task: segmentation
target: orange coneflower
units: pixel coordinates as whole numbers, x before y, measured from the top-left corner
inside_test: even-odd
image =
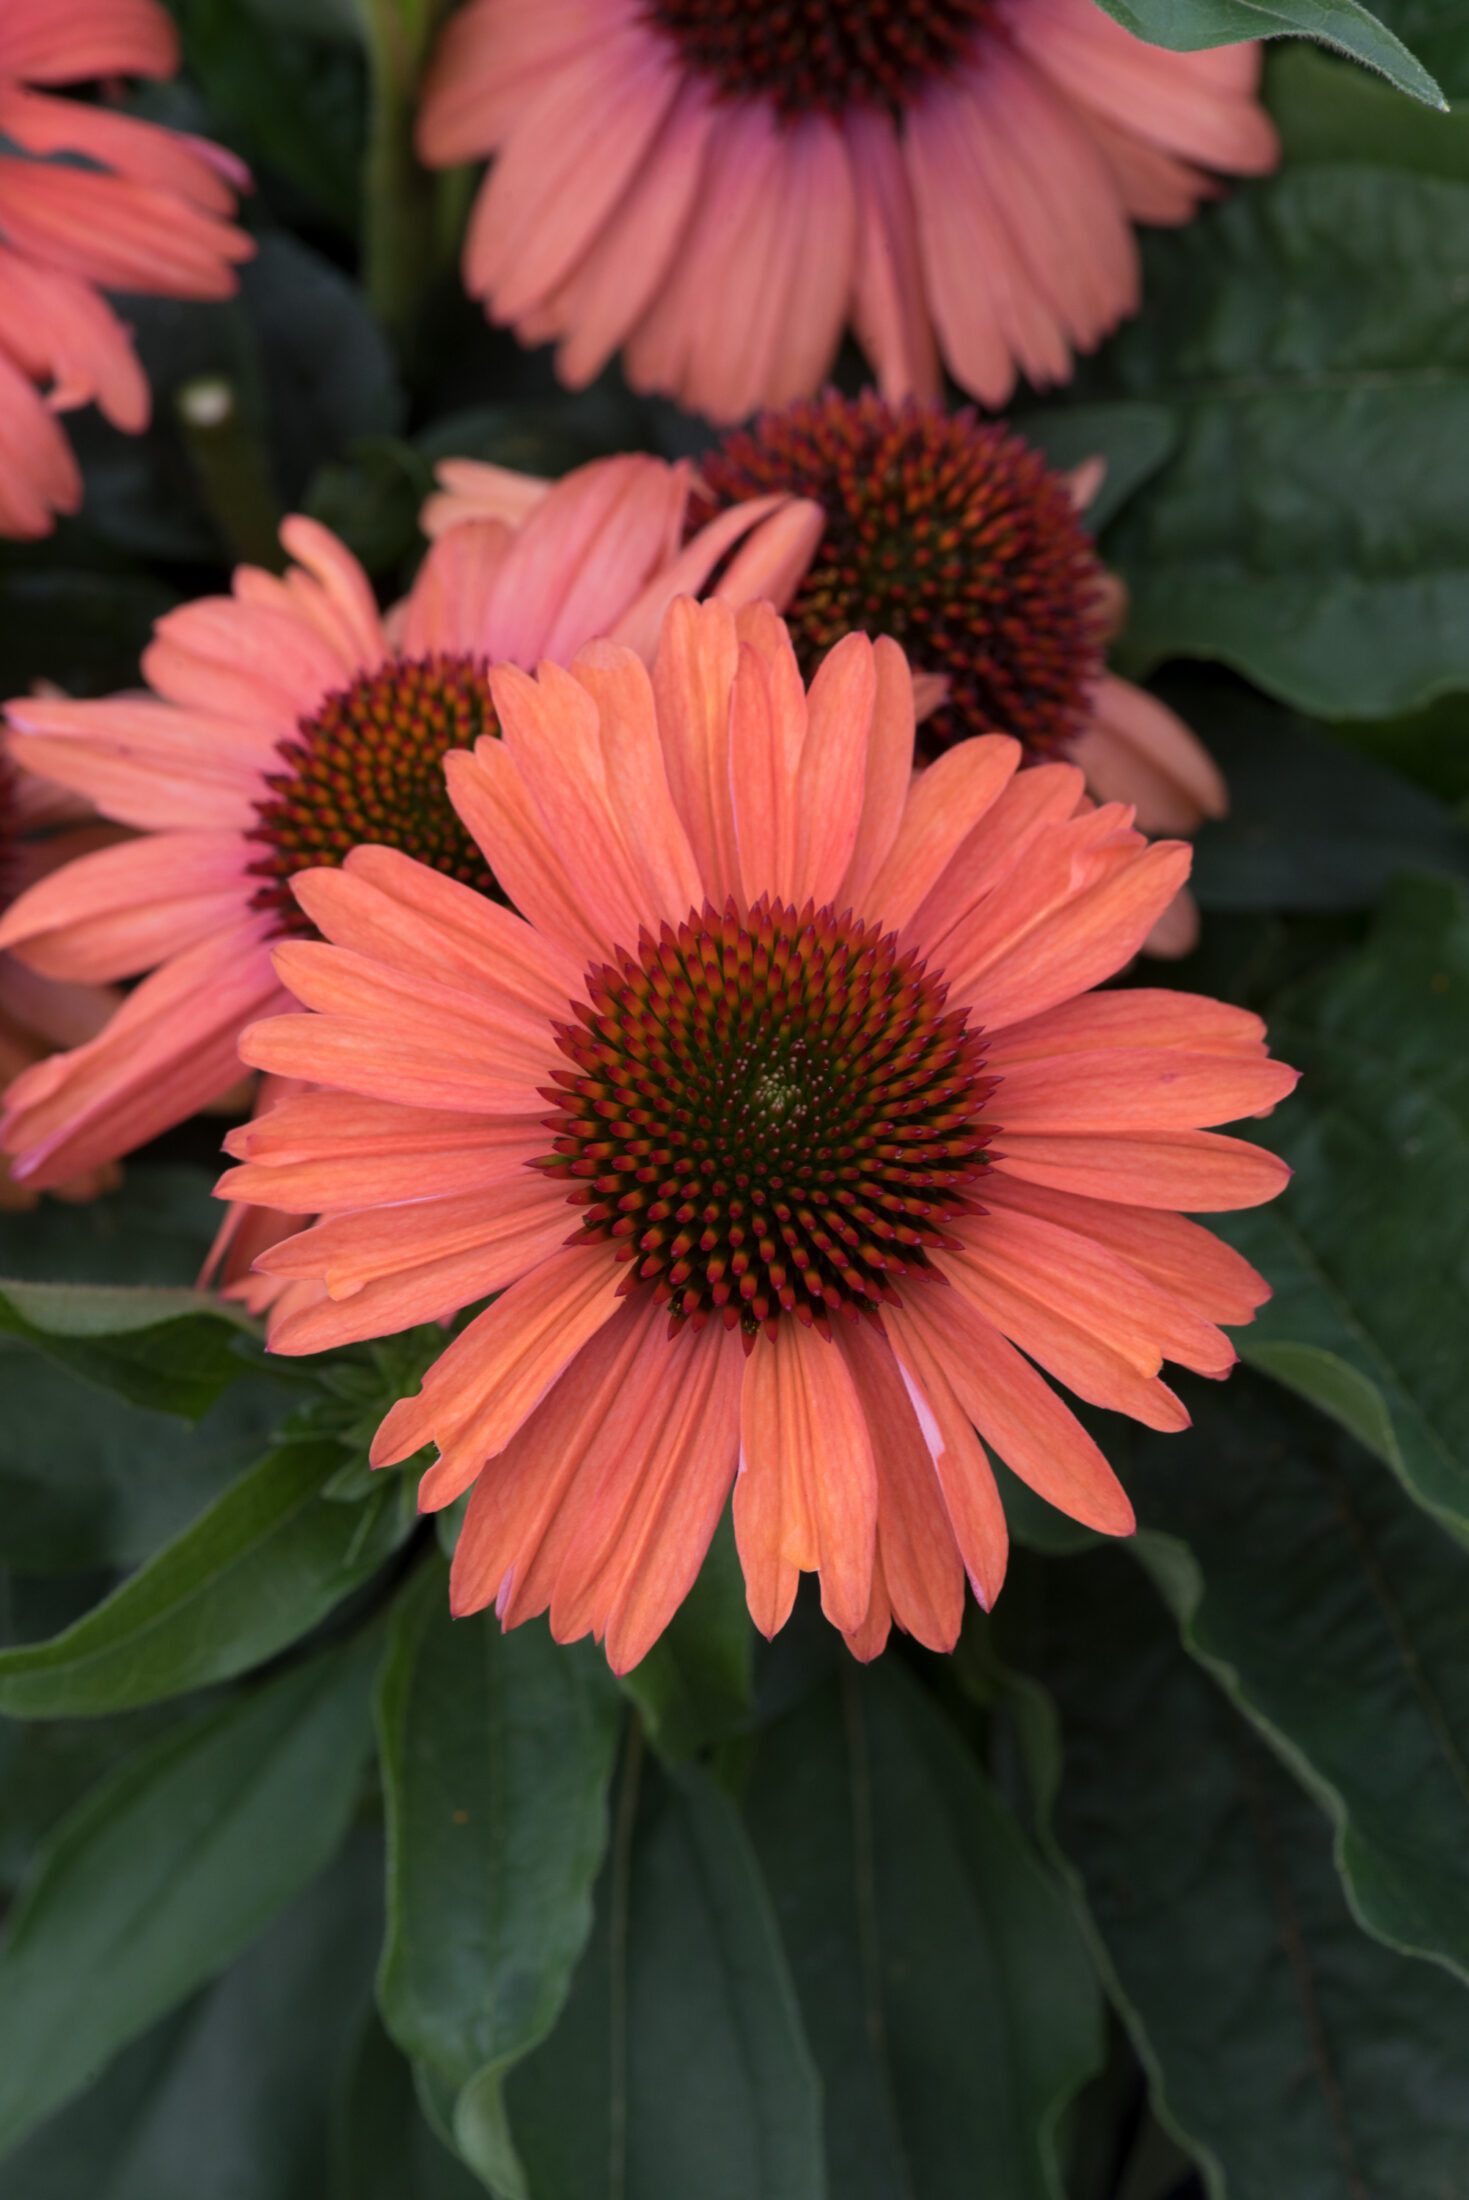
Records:
[[[807,692],[786,630],[769,609],[679,603],[670,610],[652,676],[631,652],[600,643],[572,666],[491,676],[502,737],[447,759],[455,810],[514,909],[387,849],[294,880],[300,906],[325,939],[282,945],[279,974],[311,1014],[270,1019],[245,1035],[247,1060],[316,1087],[233,1135],[225,1194],[324,1218],[263,1258],[268,1272],[325,1288],[315,1304],[276,1319],[273,1343],[294,1353],[393,1331],[498,1292],[383,1423],[373,1453],[379,1465],[438,1448],[420,1491],[429,1510],[472,1491],[452,1571],[456,1611],[494,1603],[507,1626],[547,1608],[558,1639],[595,1632],[620,1670],[639,1661],[689,1588],[730,1491],[752,1615],[767,1633],[784,1623],[802,1570],[819,1571],[824,1610],[864,1657],[898,1624],[934,1648],[954,1643],[966,1575],[987,1605],[1004,1577],[1007,1533],[985,1445],[1052,1502],[1104,1532],[1126,1532],[1133,1515],[1105,1459],[1040,1373],[1162,1430],[1188,1419],[1158,1374],[1164,1357],[1218,1377],[1235,1357],[1219,1324],[1248,1321],[1267,1288],[1241,1259],[1175,1210],[1244,1207],[1273,1197],[1288,1173],[1276,1157],[1206,1127],[1271,1108],[1294,1084],[1247,1011],[1164,991],[1091,992],[1134,954],[1185,878],[1188,848],[1142,840],[1124,807],[1090,805],[1074,765],[1019,769],[1020,745],[999,735],[960,742],[915,780],[911,675],[896,644],[853,635],[831,652]]]
[[[441,759],[496,726],[486,673],[489,661],[559,657],[607,630],[650,641],[663,603],[719,566],[723,590],[760,595],[806,554],[819,514],[781,497],[722,516],[682,548],[688,474],[633,456],[599,462],[567,477],[515,532],[498,522],[456,529],[432,548],[405,603],[384,623],[359,564],[323,526],[299,517],[284,524],[281,540],[296,562],[283,579],[243,567],[230,597],[205,599],[164,616],[143,665],[152,693],[91,702],[26,698],[8,706],[15,755],[30,768],[88,797],[102,814],[140,829],[140,837],[72,863],[20,897],[0,921],[0,943],[42,974],[96,983],[147,974],[96,1038],[25,1071],[10,1088],[1,1141],[18,1180],[42,1187],[132,1149],[226,1092],[238,1078],[237,1038],[244,1025],[283,1000],[270,952],[279,935],[306,927],[289,885],[297,869],[337,860],[363,840],[404,848],[450,877],[490,886],[482,855],[447,801]]]
[[[82,502],[81,474],[55,414],[93,401],[117,428],[140,433],[149,418],[149,389],[127,330],[100,293],[105,290],[194,299],[223,299],[236,288],[235,265],[254,249],[230,218],[249,174],[234,157],[208,142],[37,88],[129,75],[168,77],[179,65],[177,34],[158,0],[6,0],[0,11],[0,516],[0,535],[39,537]]]
[[[1259,49],[1248,44],[1183,55],[1142,43],[1087,0],[920,0],[904,7],[842,0],[471,0],[445,31],[422,114],[419,149],[434,166],[496,156],[466,238],[466,287],[527,343],[556,339],[562,378],[581,385],[623,347],[629,380],[723,421],[812,392],[828,373],[844,327],[851,320],[887,394],[937,395],[940,360],[964,388],[994,407],[1006,402],[1019,375],[1054,384],[1139,302],[1134,221],[1179,223],[1209,190],[1208,173],[1261,173],[1278,158],[1274,129],[1256,99]]]

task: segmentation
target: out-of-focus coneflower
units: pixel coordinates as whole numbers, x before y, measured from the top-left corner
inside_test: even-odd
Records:
[[[8,706],[16,759],[138,831],[138,837],[70,864],[19,898],[0,921],[0,942],[40,974],[96,984],[147,974],[97,1036],[24,1072],[10,1089],[1,1140],[17,1180],[44,1187],[134,1148],[226,1092],[239,1076],[238,1033],[283,998],[270,951],[281,934],[310,930],[290,888],[293,876],[370,841],[411,854],[446,878],[491,889],[484,857],[447,800],[443,756],[496,728],[488,664],[563,657],[608,630],[650,642],[663,604],[719,567],[722,589],[755,596],[785,585],[788,560],[804,560],[820,515],[780,497],[725,515],[684,543],[687,474],[635,456],[584,467],[543,498],[518,532],[494,522],[455,529],[433,546],[406,601],[384,621],[360,566],[330,532],[306,518],[288,520],[281,537],[295,563],[283,578],[242,567],[231,597],[206,599],[165,615],[143,662],[151,693],[90,702],[26,698]]]
[[[473,0],[449,21],[428,87],[418,141],[435,166],[494,156],[464,247],[466,287],[528,343],[556,340],[562,378],[584,384],[621,348],[634,387],[665,392],[721,422],[816,390],[850,321],[887,394],[937,395],[941,365],[987,405],[1004,404],[1018,379],[1054,384],[1139,302],[1135,222],[1183,222],[1219,175],[1261,173],[1277,160],[1276,133],[1256,98],[1260,50],[1251,44],[1175,54],[1135,39],[1089,0],[920,0],[898,7],[848,0]]]
[[[1188,848],[1143,840],[1121,807],[1090,805],[1072,764],[1021,765],[1020,744],[996,735],[961,742],[915,778],[911,675],[896,644],[849,636],[805,688],[787,632],[769,608],[674,604],[651,675],[630,651],[594,644],[571,667],[491,676],[501,737],[447,759],[454,809],[510,908],[399,853],[374,848],[293,882],[318,939],[283,943],[278,971],[309,1013],[269,1019],[244,1036],[247,1060],[315,1087],[234,1135],[225,1195],[324,1218],[263,1257],[266,1271],[325,1288],[315,1307],[276,1320],[273,1343],[293,1353],[394,1331],[497,1292],[381,1425],[373,1458],[386,1465],[436,1446],[419,1498],[431,1510],[472,1491],[451,1574],[455,1610],[495,1604],[506,1626],[546,1610],[559,1640],[594,1632],[619,1670],[641,1659],[691,1585],[730,1491],[752,1615],[768,1634],[787,1618],[801,1571],[819,1572],[824,1609],[861,1657],[878,1651],[894,1621],[935,1649],[954,1643],[967,1578],[988,1606],[1005,1575],[1007,1533],[987,1448],[1051,1502],[1103,1532],[1127,1532],[1132,1510],[1104,1457],[1045,1378],[1162,1430],[1187,1425],[1162,1361],[1222,1377],[1235,1355],[1220,1325],[1248,1321],[1267,1289],[1241,1258],[1183,1215],[1269,1200],[1288,1173],[1274,1156],[1208,1127],[1270,1110],[1293,1086],[1253,1014],[1188,995],[1092,991],[1132,956],[1184,881]]]
[[[231,218],[249,174],[235,158],[211,143],[114,112],[107,105],[57,97],[51,87],[125,76],[167,77],[179,66],[177,34],[158,0],[6,0],[0,11],[0,535],[38,538],[82,502],[82,478],[56,415],[91,402],[119,429],[140,433],[149,419],[150,393],[129,332],[102,294],[106,291],[190,299],[226,298],[236,289],[236,267],[254,248]]]

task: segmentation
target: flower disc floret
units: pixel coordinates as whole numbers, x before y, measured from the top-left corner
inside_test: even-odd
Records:
[[[713,80],[727,99],[765,99],[790,118],[813,111],[837,115],[858,104],[899,109],[925,84],[940,77],[969,51],[984,21],[992,12],[992,0],[647,0],[646,20],[673,38],[686,65]]]
[[[931,747],[986,733],[1010,733],[1036,755],[1061,755],[1087,723],[1095,686],[1104,669],[1105,605],[1102,569],[1064,478],[1018,436],[968,410],[953,414],[915,403],[893,405],[869,392],[855,399],[831,393],[766,415],[699,461],[709,498],[721,506],[782,490],[820,503],[828,518],[819,548],[785,615],[807,675],[841,636],[850,631],[891,634],[917,669],[944,675],[948,696],[923,729]]]
[[[883,1301],[900,1304],[899,1282],[928,1272],[931,1250],[957,1244],[950,1231],[986,1164],[982,1107],[989,1093],[980,1039],[918,956],[868,922],[763,898],[744,916],[734,902],[696,914],[587,974],[588,1003],[555,1036],[572,1067],[556,1073],[555,1151],[541,1166],[568,1181],[586,1240],[612,1240],[618,1257],[670,1312],[672,1327],[701,1327],[715,1314],[753,1339],[788,1314],[828,1335],[831,1314],[875,1313]]]
[[[453,878],[487,892],[494,890],[488,867],[448,800],[442,766],[446,754],[498,729],[483,659],[434,653],[422,658],[390,658],[325,699],[311,715],[301,718],[299,736],[280,745],[281,768],[269,774],[249,838],[265,851],[247,867],[259,881],[253,903],[276,913],[282,930],[311,933],[288,883],[301,868],[341,864],[352,848],[366,841],[395,847]]]

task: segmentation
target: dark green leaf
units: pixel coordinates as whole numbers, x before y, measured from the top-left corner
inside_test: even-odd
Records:
[[[1133,591],[1126,641],[1134,663],[1147,666],[1178,655],[1221,659],[1303,709],[1323,717],[1384,716],[1469,684],[1469,527],[1454,460],[1469,434],[1469,325],[1458,303],[1469,283],[1469,183],[1363,165],[1305,165],[1236,195],[1180,231],[1154,235],[1147,244],[1147,313],[1123,331],[1085,378],[1087,392],[1172,407],[1179,431],[1175,457],[1128,505],[1109,536],[1108,551]]]
[[[1165,406],[1143,403],[1055,403],[1030,411],[1017,411],[1012,424],[1057,467],[1070,470],[1094,458],[1104,459],[1106,470],[1098,493],[1085,510],[1085,523],[1092,532],[1102,530],[1135,492],[1156,473],[1170,455],[1177,433],[1172,412]]]
[[[1469,2152],[1469,1994],[1437,1967],[1400,1955],[1362,1934],[1351,1917],[1331,1862],[1329,1832],[1314,1803],[1292,1784],[1209,1680],[1182,1655],[1170,1623],[1119,1552],[1035,1565],[1031,1669],[1053,1689],[1060,1718],[1035,1688],[1018,1699],[1056,1846],[1068,1861],[1116,1999],[1150,2070],[1165,2118],[1200,2154],[1214,2200],[1421,2200],[1458,2193]],[[1020,1569],[1001,1607],[1001,1634],[1026,1592]]]
[[[0,1341],[0,1379],[6,1407],[0,1429],[0,1560],[27,1572],[73,1572],[107,1568],[126,1571],[149,1557],[260,1456],[293,1393],[262,1374],[234,1383],[195,1426],[136,1406],[120,1412],[115,1396],[75,1377],[18,1340]]]
[[[1462,112],[1428,114],[1405,103],[1388,85],[1317,48],[1291,43],[1272,52],[1266,83],[1268,103],[1279,128],[1290,163],[1351,161],[1462,179],[1469,175],[1469,116]],[[1461,65],[1458,90],[1469,88]]]
[[[0,1273],[33,1282],[72,1282],[192,1286],[196,1282],[224,1210],[211,1194],[218,1170],[130,1160],[121,1186],[104,1197],[74,1205],[47,1198],[37,1209],[21,1214],[0,1214]]]
[[[848,1664],[834,1682],[761,1734],[747,1805],[749,1823],[778,1917],[824,2087],[830,2188],[846,2200],[971,2200],[980,2160],[987,2185],[1007,2200],[1060,2200],[1057,2123],[1071,2097],[1102,2061],[1101,2005],[1095,1977],[1066,1900],[948,1722],[890,1659],[866,1671]]]
[[[1382,74],[1415,99],[1439,108],[1445,104],[1441,89],[1423,65],[1380,19],[1357,0],[1098,0],[1108,13],[1137,35],[1174,50],[1197,50],[1246,40],[1293,34],[1316,39],[1335,47]]]
[[[1221,1397],[1191,1383],[1186,1394],[1196,1420],[1182,1472],[1178,1440],[1136,1435],[1123,1470],[1145,1531],[1138,1550],[1179,1617],[1187,1642],[1323,1803],[1339,1828],[1338,1856],[1354,1907],[1368,1928],[1398,1948],[1439,1958],[1469,1976],[1469,1890],[1462,1861],[1469,1850],[1469,1552],[1410,1501],[1380,1463],[1325,1421],[1244,1372]]]
[[[1413,51],[1435,75],[1453,100],[1469,94],[1469,20],[1458,0],[1375,0],[1375,12]]]
[[[734,1807],[709,1779],[691,1772],[673,1783],[650,1762],[623,1789],[613,1850],[598,1893],[597,1927],[561,2021],[547,2043],[512,2074],[506,2095],[522,2177],[499,2129],[479,2125],[472,2096],[460,2108],[461,2139],[497,2193],[548,2200],[825,2200],[818,2087],[764,1888]]]
[[[139,1405],[191,1419],[201,1418],[223,1391],[247,1373],[250,1363],[240,1347],[254,1330],[241,1312],[201,1293],[163,1287],[94,1286],[0,1281],[0,1334],[22,1338],[63,1367]]]
[[[623,1687],[639,1708],[648,1736],[661,1755],[673,1762],[737,1733],[749,1724],[752,1705],[753,1632],[731,1521],[726,1517],[718,1530],[694,1588],[659,1641],[637,1667],[623,1677]]]
[[[375,2015],[364,2029],[353,2061],[339,2123],[339,2145],[331,2200],[482,2200],[484,2188],[435,2135],[417,2100],[411,2066],[394,2046]]]
[[[111,2056],[233,1959],[335,1852],[351,1817],[370,1740],[366,1701],[380,1645],[371,1633],[288,1671],[277,1679],[169,1732],[107,1779],[66,1819],[45,1851],[0,1952],[0,2148],[14,2145],[49,2112],[81,2089]]]
[[[456,1622],[449,1617],[447,1568],[438,1560],[424,1568],[397,1610],[378,1703],[389,1832],[389,1922],[380,1983],[383,2016],[397,2044],[431,2071],[450,2098],[472,2084],[484,2103],[495,2103],[505,2074],[554,2024],[591,1926],[591,1890],[606,1841],[606,1794],[619,1722],[619,1695],[600,1655],[590,1644],[557,1647],[539,1622],[503,1635],[491,1614]]]
[[[1168,682],[1165,696],[1203,738],[1225,773],[1231,798],[1228,818],[1201,829],[1190,886],[1207,910],[1338,910],[1371,907],[1400,872],[1418,869],[1469,878],[1469,834],[1446,807],[1408,781],[1346,747],[1318,727],[1241,689],[1198,680]]]
[[[1228,1235],[1272,1282],[1274,1297],[1237,1341],[1245,1359],[1301,1392],[1389,1463],[1418,1502],[1461,1530],[1469,1525],[1469,1359],[1458,1346],[1469,1330],[1469,1282],[1463,1260],[1469,1237],[1469,907],[1452,887],[1427,881],[1405,884],[1390,898],[1367,945],[1286,991],[1268,1012],[1275,1049],[1303,1070],[1302,1085],[1263,1133],[1297,1171],[1288,1192],[1272,1206],[1227,1219]]]
[[[0,2189],[19,2200],[322,2200],[331,2167],[333,2095],[371,1989],[371,1970],[381,1918],[381,1854],[376,1841],[360,1836],[327,1873],[317,1876],[225,1977],[124,2052],[89,2092],[58,2113],[0,2167]],[[400,2185],[393,2200],[441,2200],[427,2187]],[[338,2200],[367,2200],[366,2184]]]
[[[405,1533],[392,1485],[386,1483],[356,1508],[326,1501],[322,1489],[343,1463],[340,1449],[333,1443],[303,1440],[285,1443],[245,1473],[183,1532],[84,1618],[52,1640],[0,1653],[0,1712],[19,1718],[91,1717],[141,1706],[225,1680],[269,1658],[302,1636],[376,1571]]]

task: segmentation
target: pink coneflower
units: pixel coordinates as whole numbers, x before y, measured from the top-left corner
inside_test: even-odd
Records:
[[[472,0],[446,27],[421,117],[420,152],[434,166],[496,156],[465,242],[464,281],[492,315],[532,344],[557,339],[559,373],[574,386],[590,380],[620,347],[634,387],[666,392],[720,422],[812,392],[824,379],[850,320],[887,395],[937,395],[941,365],[987,405],[1003,405],[1021,373],[1036,386],[1059,382],[1139,301],[1134,221],[1180,223],[1210,189],[1209,173],[1263,173],[1277,160],[1277,136],[1255,97],[1259,49],[1248,44],[1180,55],[1140,42],[1088,0],[922,0],[904,7],[859,0]]]
[[[820,506],[826,522],[806,567],[780,604],[806,677],[848,631],[888,634],[900,644],[914,669],[925,760],[961,739],[998,731],[1017,737],[1030,760],[1065,756],[1082,766],[1094,797],[1132,803],[1139,828],[1150,834],[1190,834],[1228,808],[1224,777],[1192,732],[1156,698],[1107,669],[1107,646],[1123,614],[1123,590],[1101,564],[1083,519],[1102,472],[1095,464],[1063,476],[1003,424],[913,401],[891,403],[870,392],[852,400],[832,392],[765,415],[703,455],[691,524],[773,494],[791,494]],[[523,508],[545,485],[470,462],[450,462],[423,516],[430,531]],[[1186,893],[1172,904],[1150,949],[1182,954],[1197,937],[1197,910]]]
[[[131,75],[167,78],[179,67],[178,37],[158,0],[6,0],[0,12],[0,370],[0,535],[38,538],[82,502],[81,474],[55,415],[92,402],[122,431],[140,433],[149,419],[150,392],[126,328],[100,293],[104,290],[193,299],[224,299],[236,289],[235,267],[254,247],[230,219],[249,172],[221,147],[36,87]]]
[[[296,563],[282,579],[248,567],[236,573],[233,597],[205,599],[164,616],[143,662],[151,693],[90,702],[24,699],[8,706],[16,757],[143,836],[74,863],[19,898],[0,924],[0,941],[42,974],[92,983],[146,975],[98,1037],[25,1072],[10,1090],[1,1141],[19,1179],[41,1187],[138,1146],[225,1092],[240,1076],[236,1042],[243,1025],[282,1002],[271,949],[282,933],[309,929],[290,888],[294,875],[372,841],[410,852],[445,877],[489,890],[495,882],[446,797],[442,758],[497,726],[486,674],[490,660],[560,658],[604,631],[650,644],[664,603],[720,566],[722,588],[739,598],[786,586],[789,561],[804,562],[820,515],[779,497],[722,516],[681,549],[689,485],[686,473],[634,457],[602,461],[564,479],[516,533],[496,522],[455,529],[432,548],[406,601],[384,622],[360,566],[328,530],[303,517],[287,521],[281,539]]]
[[[1122,807],[1087,805],[1073,765],[1020,766],[1019,744],[995,735],[960,743],[915,779],[911,677],[896,644],[851,635],[805,689],[786,631],[769,608],[675,604],[651,676],[632,653],[600,643],[565,670],[491,675],[502,736],[447,760],[454,808],[513,909],[382,848],[293,882],[320,940],[284,943],[279,973],[311,1014],[269,1019],[244,1036],[246,1059],[315,1088],[236,1134],[225,1194],[325,1218],[264,1257],[268,1271],[325,1288],[315,1308],[276,1321],[272,1342],[293,1353],[395,1331],[496,1293],[385,1420],[372,1451],[380,1466],[437,1447],[419,1495],[426,1510],[471,1493],[451,1576],[456,1612],[494,1603],[507,1627],[546,1609],[558,1640],[594,1632],[619,1670],[638,1663],[689,1589],[730,1492],[751,1612],[767,1634],[786,1620],[802,1570],[819,1572],[824,1610],[865,1658],[897,1623],[935,1649],[954,1644],[966,1577],[989,1605],[1005,1574],[1006,1530],[986,1445],[1044,1497],[1104,1533],[1130,1529],[1131,1507],[1100,1452],[1044,1377],[1161,1430],[1187,1425],[1162,1360],[1222,1377],[1235,1355],[1219,1324],[1249,1321],[1267,1288],[1239,1257],[1177,1211],[1244,1207],[1272,1198],[1288,1174],[1276,1157],[1205,1127],[1269,1110],[1294,1084],[1248,1012],[1184,994],[1090,991],[1131,957],[1185,878],[1188,848],[1142,840]]]
[[[0,734],[0,918],[20,893],[59,867],[116,835],[97,824],[80,799],[17,768]],[[114,990],[44,977],[28,969],[15,955],[0,952],[0,1096],[18,1075],[56,1048],[91,1040],[119,1004]],[[60,1197],[81,1200],[108,1189],[117,1171],[103,1165],[65,1178],[54,1187]],[[35,1206],[39,1193],[15,1180],[0,1155],[0,1211]]]

